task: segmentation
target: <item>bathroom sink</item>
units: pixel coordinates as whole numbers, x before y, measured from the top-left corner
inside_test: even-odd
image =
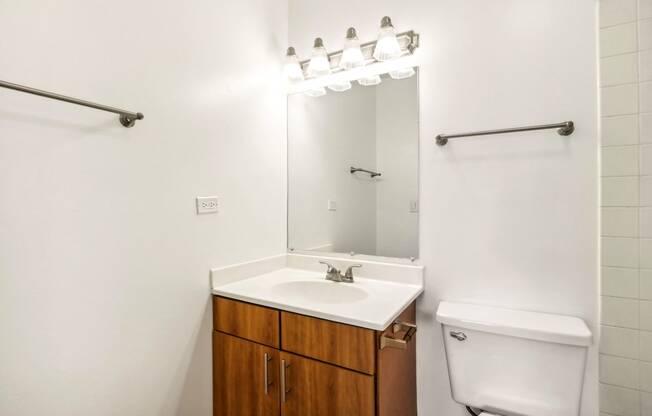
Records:
[[[285,282],[274,285],[271,289],[278,296],[290,299],[302,298],[307,301],[311,302],[332,304],[349,303],[363,300],[368,297],[368,293],[364,290],[355,286],[355,283],[339,283],[327,281],[308,280],[304,281],[297,281]]]

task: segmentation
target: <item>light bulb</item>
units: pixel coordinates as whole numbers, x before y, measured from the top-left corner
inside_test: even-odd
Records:
[[[382,81],[380,76],[378,75],[372,75],[374,76],[365,77],[358,80],[358,83],[363,86],[372,86],[380,84]]]
[[[365,62],[363,54],[361,50],[360,45],[355,28],[351,27],[347,31],[345,46],[339,62],[340,68],[347,70],[355,68],[364,65]]]
[[[321,38],[316,38],[314,42],[313,53],[312,57],[308,65],[307,71],[309,76],[314,77],[324,76],[330,74],[331,70],[328,55]]]
[[[388,72],[392,79],[397,79],[397,80],[409,78],[415,74],[415,70],[411,67],[406,67],[408,68],[404,68],[397,70]]]
[[[328,88],[334,91],[338,92],[342,92],[348,90],[352,88],[352,86],[351,82],[347,81],[341,81],[343,82],[339,82],[332,84],[328,85]]]
[[[304,75],[299,60],[293,47],[288,47],[286,55],[286,59],[284,69],[284,73],[287,79],[291,82],[296,82],[304,80]]]
[[[398,40],[396,36],[396,32],[389,17],[385,16],[381,21],[381,27],[376,46],[374,50],[373,57],[378,61],[385,61],[397,58],[401,56],[401,49]]]
[[[326,89],[322,87],[318,87],[316,88],[310,89],[305,92],[305,94],[311,97],[318,97],[326,95],[327,93]]]

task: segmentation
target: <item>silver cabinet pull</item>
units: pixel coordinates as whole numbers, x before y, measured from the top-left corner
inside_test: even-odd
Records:
[[[268,363],[272,360],[268,353],[264,353],[264,391],[265,395],[268,395],[269,391],[269,386],[273,384],[272,383],[269,379]]]
[[[467,335],[464,332],[460,331],[450,331],[450,335],[451,337],[456,339],[459,341],[464,341],[467,339]]]
[[[286,403],[287,399],[287,394],[292,390],[288,388],[287,387],[287,381],[286,379],[287,371],[286,371],[290,366],[291,365],[284,360],[281,360],[281,397],[282,403]]]

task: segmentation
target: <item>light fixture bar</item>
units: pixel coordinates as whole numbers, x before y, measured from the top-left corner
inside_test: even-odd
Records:
[[[292,83],[287,86],[287,94],[293,94],[300,93],[315,89],[326,87],[333,84],[342,83],[347,81],[352,82],[364,78],[369,78],[378,75],[386,74],[409,67],[414,67],[418,65],[416,55],[408,54],[404,54],[402,57],[388,61],[383,62],[373,61],[367,65],[349,70],[332,71],[330,75],[314,78],[309,78],[303,81]]]
[[[415,49],[419,47],[419,35],[412,30],[397,34],[397,39],[399,42],[402,51],[404,51],[402,56],[414,54]],[[375,62],[373,52],[378,40],[376,40],[360,44],[360,46],[365,60],[369,62]],[[339,50],[328,54],[328,58],[331,66],[332,72],[338,72],[343,70],[339,66],[339,62],[344,50]],[[304,73],[306,72],[310,59],[299,61]]]

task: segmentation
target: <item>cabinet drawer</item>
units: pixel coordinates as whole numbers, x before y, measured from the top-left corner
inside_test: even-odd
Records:
[[[372,375],[375,373],[375,331],[287,312],[281,312],[281,338],[283,350],[309,357]]]
[[[213,297],[213,307],[214,329],[223,332],[276,348],[279,348],[279,311],[277,310],[242,302],[220,297]]]

